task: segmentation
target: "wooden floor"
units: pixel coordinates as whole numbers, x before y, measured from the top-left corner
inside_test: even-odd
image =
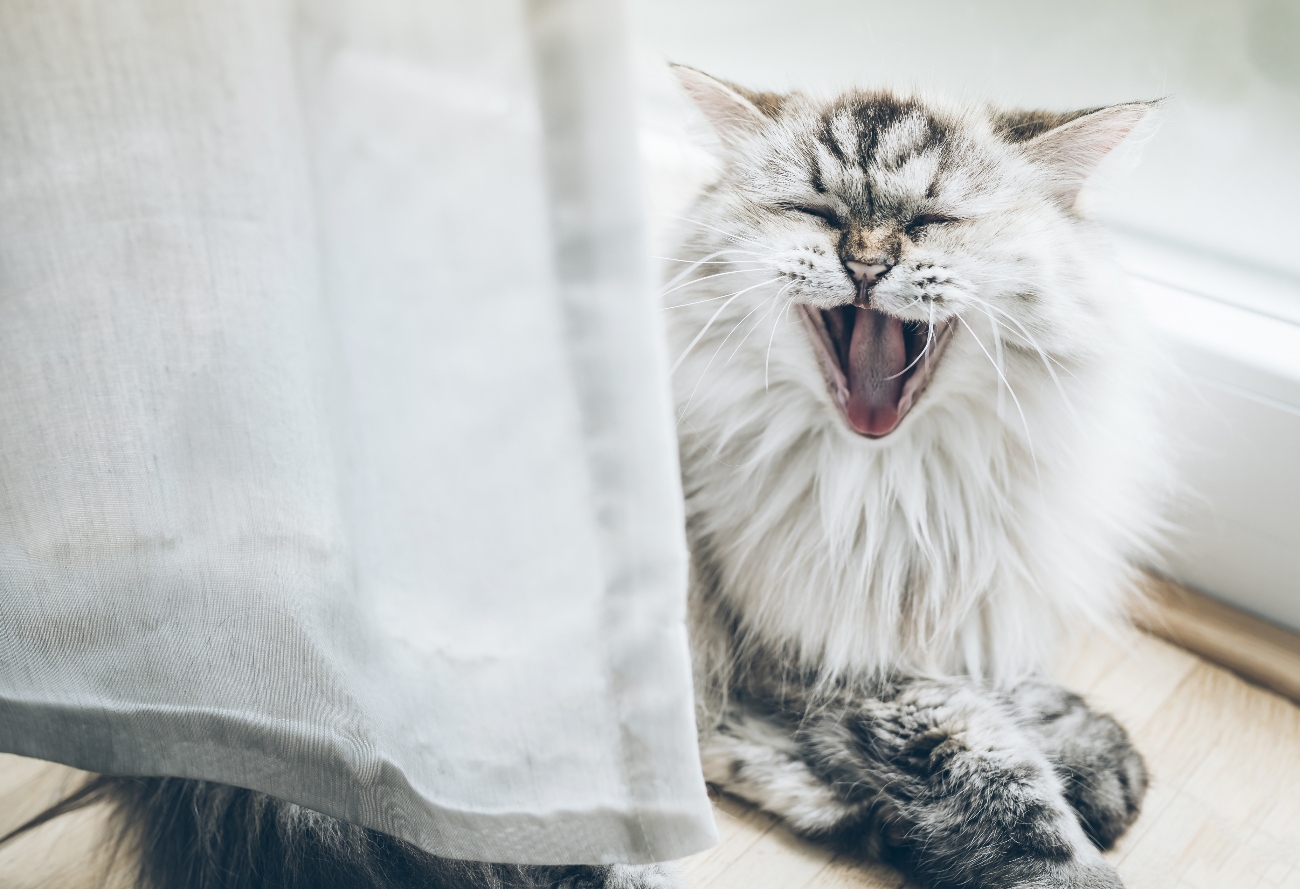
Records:
[[[1091,637],[1062,660],[1058,678],[1119,718],[1133,734],[1154,775],[1142,817],[1110,855],[1131,889],[1254,889],[1258,887],[1300,888],[1300,707],[1156,637],[1135,631],[1114,639]],[[769,818],[732,800],[718,799],[716,807],[722,843],[681,863],[692,889],[899,889],[905,882],[887,868],[837,859],[823,849],[798,841]],[[52,823],[0,852],[0,889],[86,889],[103,887],[104,863],[95,853],[99,821],[94,811]],[[36,761],[0,756],[0,834],[47,804],[76,782],[78,772]]]
[[[1135,631],[1118,639],[1090,638],[1064,659],[1056,674],[1064,684],[1084,694],[1093,705],[1114,714],[1128,727],[1154,776],[1141,818],[1107,857],[1116,864],[1129,889],[1300,889],[1300,707],[1158,638]],[[728,798],[715,800],[721,844],[682,863],[692,889],[897,889],[908,884],[890,869],[835,858],[825,850],[796,839],[767,816]]]

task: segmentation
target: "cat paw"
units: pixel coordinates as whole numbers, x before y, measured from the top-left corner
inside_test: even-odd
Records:
[[[1068,873],[1062,875],[1061,881],[1046,884],[1061,889],[1123,889],[1123,884],[1114,868],[1100,859],[1073,866]]]
[[[686,889],[686,885],[672,864],[577,866],[558,869],[545,867],[531,868],[530,883],[536,889]]]
[[[1094,742],[1089,747],[1086,755],[1075,756],[1062,760],[1057,767],[1065,783],[1065,796],[1078,814],[1086,833],[1099,848],[1108,849],[1129,827],[1137,817],[1148,785],[1148,776],[1143,759],[1133,746],[1125,730],[1109,716],[1093,713],[1093,723],[1090,727]]]
[[[1071,857],[1067,860],[1048,864],[1041,862],[1012,863],[1009,867],[998,869],[973,882],[965,882],[963,886],[977,886],[981,889],[1124,889],[1123,884],[1114,868],[1100,857],[1096,850],[1089,850],[1084,855]],[[930,884],[931,889],[947,889],[951,884],[940,880]]]
[[[686,889],[686,885],[673,865],[665,863],[661,864],[631,865],[611,865],[605,885],[606,889]]]
[[[1093,710],[1078,696],[1050,683],[1030,682],[1019,686],[1010,694],[1015,707],[1041,741],[1044,749],[1062,782],[1064,795],[1077,814],[1087,835],[1101,849],[1109,848],[1124,833],[1137,817],[1148,786],[1148,774],[1143,760],[1123,727],[1113,717]]]

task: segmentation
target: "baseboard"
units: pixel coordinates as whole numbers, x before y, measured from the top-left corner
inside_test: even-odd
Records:
[[[1288,698],[1300,703],[1300,635],[1164,579],[1152,577],[1150,584],[1148,602],[1134,617],[1141,627]]]

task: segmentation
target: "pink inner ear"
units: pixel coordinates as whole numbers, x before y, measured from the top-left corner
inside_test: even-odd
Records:
[[[688,67],[675,65],[673,71],[685,91],[723,140],[729,142],[743,135],[752,133],[762,125],[766,119],[762,112],[747,99],[728,85],[704,73]]]
[[[1118,146],[1151,111],[1150,105],[1133,103],[1108,107],[1077,119],[1044,134],[1027,143],[1024,150],[1033,162],[1049,169],[1058,180],[1062,195],[1073,201],[1083,183],[1105,156]]]

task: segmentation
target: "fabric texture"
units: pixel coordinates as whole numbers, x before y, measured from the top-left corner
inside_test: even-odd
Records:
[[[604,0],[302,0],[212,0],[17,0],[0,8],[0,749],[102,772],[203,778],[254,788],[408,840],[436,854],[508,862],[569,863],[642,862],[682,857],[715,839],[695,743],[684,619],[686,567],[679,485],[658,324],[649,293],[618,9]]]

